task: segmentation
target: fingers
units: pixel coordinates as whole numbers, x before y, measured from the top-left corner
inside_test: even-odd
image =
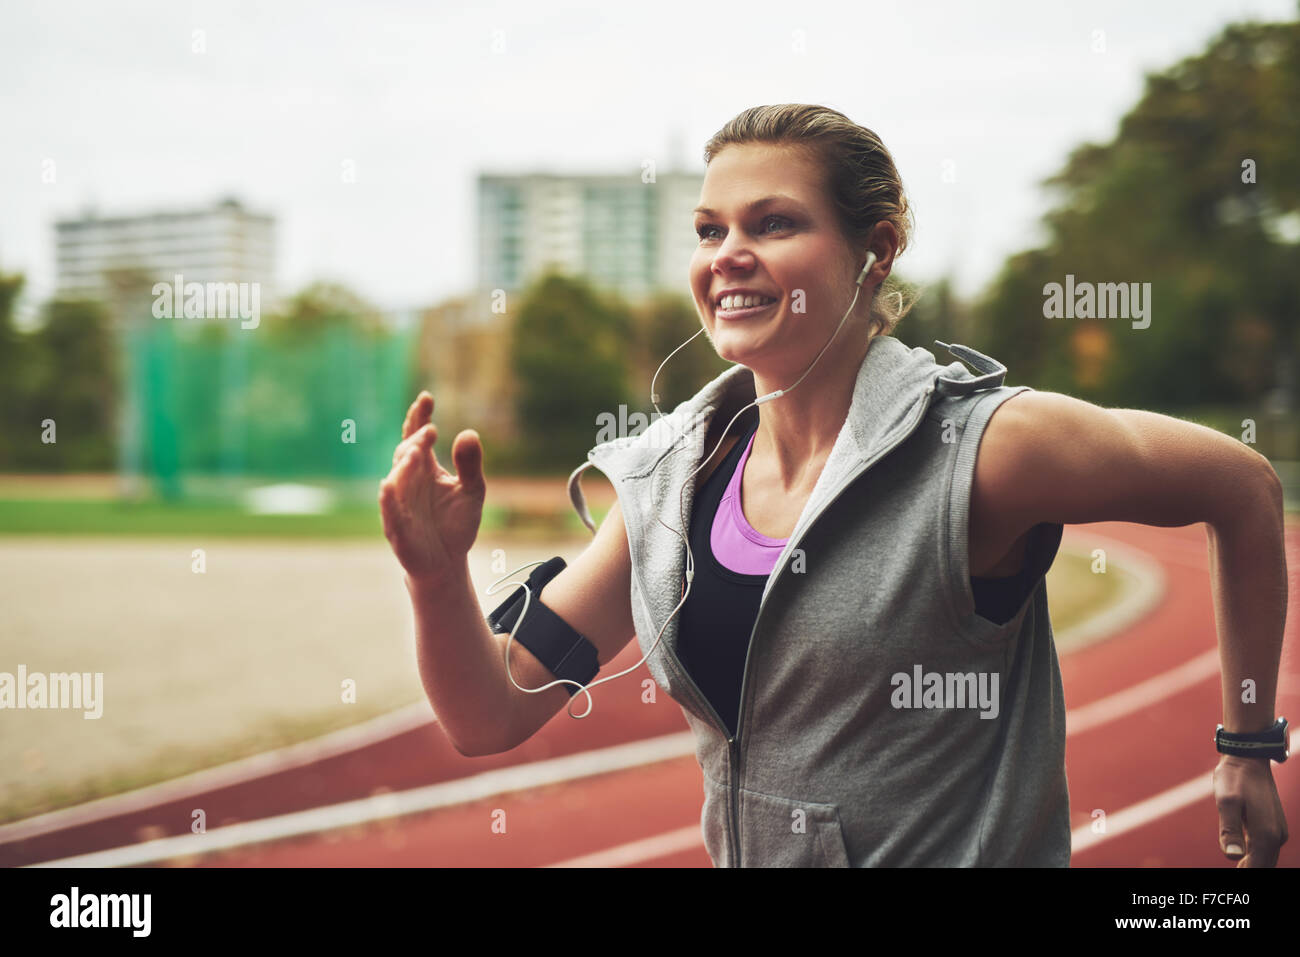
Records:
[[[1246,843],[1242,820],[1242,800],[1234,797],[1223,797],[1218,802],[1220,825],[1219,841],[1222,853],[1231,860],[1241,860],[1245,855]]]
[[[1267,764],[1233,764],[1225,760],[1215,772],[1215,794],[1220,824],[1219,839],[1221,850],[1228,859],[1237,862],[1237,867],[1275,867],[1282,845],[1288,838],[1284,812]]]
[[[394,480],[390,477],[381,481],[378,498],[385,535],[391,542],[400,523],[400,516],[398,512],[395,485]]]
[[[437,462],[432,450],[432,445],[436,435],[436,429],[431,425],[416,433],[405,445],[404,454],[398,457],[394,467],[396,472],[395,482],[399,496],[405,500],[412,478],[428,478]]]
[[[458,481],[467,492],[477,493],[483,491],[485,485],[482,466],[483,458],[481,440],[477,432],[473,430],[465,430],[458,434],[453,443],[452,453],[453,463],[456,469]]]
[[[408,438],[429,421],[434,405],[433,397],[426,391],[421,391],[416,399],[408,409],[402,430],[403,441]]]
[[[421,391],[408,410],[402,427],[402,439],[408,438],[427,422],[432,412],[433,398],[427,391]]]
[[[1238,863],[1237,867],[1276,867],[1281,845],[1284,841],[1278,831],[1276,823],[1272,821],[1252,828],[1248,820],[1245,846],[1246,854]]]
[[[427,452],[432,458],[436,469],[440,472],[445,471],[437,461],[436,456],[432,451],[432,446],[436,442],[438,433],[436,424],[428,423],[416,431],[413,435],[399,443],[394,452],[393,463],[394,469],[414,449],[418,449],[423,453]]]

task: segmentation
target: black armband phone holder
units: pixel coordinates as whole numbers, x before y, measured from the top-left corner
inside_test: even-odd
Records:
[[[525,602],[525,593],[522,585],[488,616],[486,620],[494,633],[513,633],[513,640],[524,646],[559,679],[575,681],[587,685],[599,671],[597,652],[593,645],[539,599],[544,585],[566,567],[565,559],[556,556],[535,568],[528,578],[528,612],[524,621],[515,627]],[[572,685],[564,685],[571,697],[581,689]]]

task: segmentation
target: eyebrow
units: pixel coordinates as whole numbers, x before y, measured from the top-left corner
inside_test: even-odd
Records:
[[[764,197],[749,204],[744,208],[748,211],[784,201],[794,203],[802,208],[803,204],[791,196],[780,194],[775,194]],[[717,215],[715,210],[700,205],[693,210],[693,214],[701,214],[711,216]]]

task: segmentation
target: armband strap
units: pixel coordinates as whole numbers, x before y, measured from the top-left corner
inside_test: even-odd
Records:
[[[493,633],[508,633],[514,630],[513,640],[528,649],[555,677],[587,684],[599,671],[597,652],[593,645],[539,599],[544,585],[567,566],[563,558],[556,556],[535,568],[528,578],[528,613],[522,624],[516,625],[526,599],[522,585],[486,618]],[[571,697],[578,692],[579,688],[564,684]]]

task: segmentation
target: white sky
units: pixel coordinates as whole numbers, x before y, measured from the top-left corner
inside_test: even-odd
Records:
[[[28,274],[28,312],[55,285],[53,223],[93,202],[102,215],[209,203],[229,193],[279,217],[279,284],[292,290],[315,278],[339,279],[386,308],[425,305],[461,291],[475,279],[474,182],[478,172],[639,172],[645,158],[701,170],[703,142],[738,111],[765,103],[808,102],[832,106],[880,134],[898,164],[918,221],[913,245],[898,262],[900,275],[925,282],[949,272],[968,295],[985,286],[1006,256],[1039,241],[1037,221],[1050,199],[1038,186],[1081,141],[1108,141],[1143,89],[1144,75],[1197,52],[1229,21],[1294,19],[1296,0],[1096,0],[1062,3],[1016,0],[998,5],[940,0],[718,4],[664,0],[652,4],[488,2],[134,2],[126,12],[100,0],[5,3],[0,21],[0,269]],[[41,182],[44,161],[55,161],[56,183]],[[343,161],[355,163],[356,183],[342,183]],[[207,52],[193,53],[194,31],[202,30]],[[942,179],[946,160],[952,160],[956,183]],[[1104,33],[1104,52],[1094,52],[1095,30]]]

